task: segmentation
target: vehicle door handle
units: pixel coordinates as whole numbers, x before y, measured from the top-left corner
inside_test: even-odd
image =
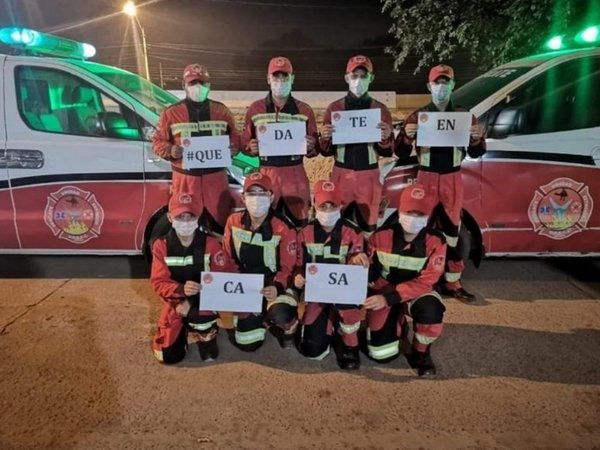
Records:
[[[162,161],[163,160],[159,157],[149,157],[147,160],[148,163],[157,163]]]
[[[43,167],[44,163],[44,153],[38,150],[22,149],[7,149],[4,158],[0,158],[0,168],[17,169],[39,169]]]

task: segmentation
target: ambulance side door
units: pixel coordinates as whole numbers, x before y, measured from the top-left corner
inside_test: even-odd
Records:
[[[13,250],[19,247],[15,228],[14,213],[8,176],[9,157],[6,146],[6,115],[11,113],[4,108],[0,106],[0,251],[5,250]],[[0,54],[0,105],[5,105],[5,92],[6,88],[4,75],[6,56]]]
[[[600,248],[597,208],[593,207],[600,193],[600,171],[593,158],[593,149],[600,144],[600,57],[584,57],[560,63],[520,86],[508,95],[508,100],[497,106],[492,126],[488,128],[488,151],[484,157],[482,202],[491,242],[490,253],[532,253],[599,252]]]
[[[10,87],[6,100],[7,109],[19,112],[11,115],[7,123],[7,147],[20,155],[27,162],[21,167],[8,167],[13,196],[18,236],[23,251],[32,252],[75,253],[137,253],[140,249],[134,240],[143,204],[143,144],[138,120],[132,106],[111,96],[88,80],[73,67],[40,60],[39,62],[19,61],[7,63],[5,84]]]

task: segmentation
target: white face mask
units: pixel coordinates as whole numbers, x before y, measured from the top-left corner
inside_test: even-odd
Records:
[[[428,220],[428,216],[417,216],[399,213],[399,222],[405,232],[411,234],[418,234],[422,229],[426,227]]]
[[[245,196],[245,204],[246,208],[252,217],[261,217],[265,216],[268,212],[271,204],[271,198],[262,196]]]
[[[447,84],[432,84],[430,86],[433,103],[436,104],[446,103],[449,101],[452,90],[452,86]]]
[[[292,80],[289,79],[285,81],[275,80],[271,80],[271,84],[270,84],[272,95],[276,97],[286,97],[290,95],[292,88]]]
[[[317,210],[315,216],[319,223],[322,227],[329,228],[334,227],[337,222],[341,217],[341,210],[331,211],[321,211]]]
[[[179,235],[187,237],[193,235],[198,227],[197,221],[193,221],[173,220],[172,225],[173,229],[175,229],[176,233]]]
[[[359,97],[363,96],[368,90],[370,82],[369,78],[359,78],[357,79],[352,79],[348,80],[349,88],[350,92],[356,96]]]
[[[206,100],[210,91],[210,88],[204,85],[200,84],[188,86],[186,88],[186,92],[189,99],[195,102],[202,102]]]

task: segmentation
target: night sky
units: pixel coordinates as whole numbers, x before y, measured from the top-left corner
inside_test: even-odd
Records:
[[[151,0],[137,1],[139,19],[146,32],[151,76],[153,81],[160,85],[159,71],[162,67],[163,81],[167,88],[179,88],[182,68],[191,61],[206,64],[211,74],[213,90],[266,90],[266,67],[270,57],[282,55],[290,57],[296,73],[295,90],[345,90],[344,77],[346,59],[359,52],[373,58],[376,76],[371,90],[391,90],[401,93],[424,93],[426,74],[422,72],[414,76],[415,60],[408,60],[399,72],[394,72],[392,58],[384,53],[384,45],[391,42],[387,31],[390,25],[389,16],[382,14],[379,0]],[[0,0],[0,26],[19,25],[56,33],[95,45],[98,51],[94,60],[136,71],[136,61],[131,19],[120,12],[125,0]],[[477,75],[477,69],[467,62],[463,55],[457,68],[457,80],[459,84]]]

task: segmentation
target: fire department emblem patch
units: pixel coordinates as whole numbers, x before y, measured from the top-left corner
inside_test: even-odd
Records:
[[[425,123],[427,122],[429,118],[427,113],[421,113],[419,116],[419,118],[420,122]]]
[[[191,145],[191,141],[188,139],[183,139],[182,141],[182,145],[187,148],[188,147]]]
[[[204,274],[202,279],[204,284],[211,284],[213,280],[213,276],[211,274],[207,273],[208,274]]]
[[[267,129],[268,128],[264,125],[260,125],[258,128],[258,132],[261,134],[262,134],[266,133]]]
[[[82,190],[73,186],[66,186],[53,193],[48,197],[44,215],[44,220],[47,226],[51,229],[52,233],[60,239],[64,239],[76,244],[82,244],[100,235],[104,217],[103,209],[96,199],[94,194]]]
[[[540,187],[536,190],[528,209],[528,216],[536,232],[541,235],[558,240],[564,239],[585,229],[593,209],[593,200],[589,192],[588,186],[568,178],[558,178]]]
[[[337,122],[338,121],[341,119],[341,114],[336,112],[332,114],[332,120]]]
[[[412,198],[419,200],[424,198],[425,196],[425,190],[419,187],[415,187],[410,194]]]
[[[322,190],[326,192],[330,192],[334,191],[335,187],[335,185],[333,182],[329,181],[326,181],[322,183]]]
[[[311,275],[315,275],[318,271],[318,270],[317,266],[313,265],[309,265],[307,268],[308,273]]]

